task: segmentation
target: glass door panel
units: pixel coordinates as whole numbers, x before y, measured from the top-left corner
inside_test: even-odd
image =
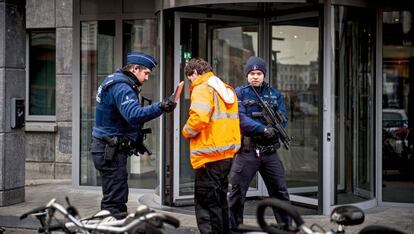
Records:
[[[335,173],[335,188],[334,205],[341,204],[360,202],[374,198],[374,135],[374,96],[375,61],[374,57],[375,45],[375,11],[361,8],[341,6],[335,6],[335,81]]]
[[[113,72],[114,66],[115,30],[115,21],[89,21],[81,22],[81,59],[80,63],[81,87],[81,107],[80,152],[80,185],[84,185],[95,186],[100,185],[100,177],[95,168],[90,153],[90,146],[92,134],[92,128],[95,123],[95,109],[96,105],[95,96],[98,87],[105,77]]]
[[[213,70],[216,74],[219,77],[234,88],[246,84],[246,79],[243,71],[243,67],[249,57],[258,55],[258,28],[257,24],[252,26],[222,27],[214,27],[211,32],[212,37],[211,42],[212,46],[211,51],[211,58]]]
[[[383,75],[382,85],[383,89],[382,130],[382,176],[383,180],[382,189],[382,200],[385,202],[391,202],[414,203],[414,197],[414,117],[414,30],[412,24],[414,13],[414,8],[401,10],[389,11],[383,12],[382,32],[383,42]]]
[[[317,198],[319,190],[318,162],[320,153],[319,146],[319,127],[320,120],[319,111],[321,103],[319,100],[320,95],[319,90],[319,31],[318,16],[311,18],[305,18],[287,22],[273,23],[271,27],[271,72],[270,83],[283,94],[288,112],[288,121],[287,132],[293,139],[290,150],[286,151],[283,147],[279,150],[280,155],[285,167],[290,195],[296,195],[314,199],[313,204],[317,204]]]
[[[160,156],[159,129],[160,122],[159,118],[157,118],[146,123],[145,122],[144,128],[151,128],[152,133],[147,135],[145,142],[147,146],[151,151],[152,155],[143,154],[138,157],[134,156],[128,158],[128,166],[129,178],[128,183],[130,188],[149,189],[155,189],[159,184],[158,172]],[[141,20],[127,20],[123,21],[123,64],[126,64],[127,53],[133,51],[138,51],[147,53],[152,55],[156,58],[159,58],[158,53],[159,49],[158,48],[157,40],[158,32],[157,21],[154,19],[143,19]],[[141,96],[148,98],[155,102],[159,102],[160,93],[159,89],[160,85],[159,73],[159,69],[155,69],[151,74],[148,80],[142,88]]]
[[[194,57],[200,57],[206,59],[211,64],[216,75],[233,86],[242,84],[244,80],[243,71],[243,64],[247,60],[248,56],[257,54],[258,42],[258,26],[239,26],[246,25],[246,18],[236,18],[223,17],[222,21],[220,16],[214,18],[214,20],[202,20],[205,16],[201,14],[191,14],[177,13],[176,20],[177,31],[174,40],[180,42],[175,44],[175,77],[174,81],[177,85],[179,81],[185,80],[185,87],[181,96],[179,110],[179,120],[175,120],[175,128],[176,134],[179,134],[179,142],[175,145],[174,187],[179,189],[174,191],[174,199],[176,203],[181,199],[192,199],[194,192],[194,172],[190,164],[189,155],[189,141],[182,136],[181,131],[188,117],[188,110],[190,105],[189,82],[184,75],[183,70],[186,61]],[[253,22],[247,23],[251,25],[257,23],[254,19]],[[257,189],[257,179],[253,183]],[[233,22],[231,27],[227,26],[229,22]],[[236,23],[239,19],[240,23]]]
[[[246,83],[246,78],[243,71],[243,67],[245,63],[250,56],[258,56],[258,28],[257,24],[252,26],[242,26],[232,27],[214,26],[211,31],[211,46],[212,44],[211,53],[211,58],[213,70],[219,78],[220,77],[225,82],[235,88]],[[260,189],[259,185],[263,184],[259,182],[259,174],[257,173],[251,182],[247,196],[262,195],[261,187]],[[258,193],[254,193],[253,191],[258,191]]]
[[[207,35],[205,23],[200,23],[196,20],[190,19],[181,19],[179,23],[180,25],[180,49],[174,53],[178,53],[178,59],[174,61],[181,61],[181,63],[174,66],[179,65],[179,73],[176,84],[180,81],[185,80],[185,86],[182,92],[180,100],[179,121],[179,126],[177,127],[179,136],[179,142],[178,146],[179,150],[178,167],[175,171],[179,172],[178,183],[174,188],[178,188],[178,197],[185,198],[193,197],[194,191],[194,171],[192,168],[189,157],[189,141],[181,135],[181,130],[188,118],[188,112],[190,105],[190,96],[189,89],[190,83],[184,75],[184,70],[185,62],[189,60],[193,57],[200,57],[205,58],[207,47],[206,35]]]

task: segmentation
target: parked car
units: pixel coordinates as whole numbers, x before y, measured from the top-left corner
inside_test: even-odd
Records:
[[[383,109],[383,127],[388,129],[389,130],[396,130],[400,128],[408,129],[408,120],[407,115],[404,109]]]
[[[408,118],[406,113],[404,109],[383,109],[383,170],[398,170],[402,173],[408,169],[408,166],[413,164],[413,159],[411,146],[409,145],[408,138],[410,131],[408,124]]]

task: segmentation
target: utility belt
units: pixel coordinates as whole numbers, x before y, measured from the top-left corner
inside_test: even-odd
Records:
[[[277,151],[280,147],[280,143],[266,144],[266,145],[258,143],[259,138],[253,138],[252,140],[252,137],[243,136],[242,139],[242,145],[241,150],[244,152],[250,152],[254,151],[255,152],[257,157],[259,157],[263,154],[268,155],[273,153]]]
[[[105,143],[105,149],[104,156],[105,160],[109,160],[111,161],[113,160],[116,153],[120,151],[126,153],[128,156],[142,154],[146,152],[151,156],[151,152],[147,149],[143,143],[144,142],[139,142],[133,141],[128,138],[124,136],[115,136],[113,137],[105,136],[99,139]]]

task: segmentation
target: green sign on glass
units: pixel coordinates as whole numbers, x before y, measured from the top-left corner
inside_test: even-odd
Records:
[[[192,53],[190,52],[185,52],[184,51],[183,56],[187,63],[192,57]]]

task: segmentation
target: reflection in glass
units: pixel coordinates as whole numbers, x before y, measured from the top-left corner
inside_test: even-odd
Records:
[[[388,11],[383,13],[383,60],[382,101],[383,105],[382,114],[382,122],[383,126],[382,131],[382,172],[383,176],[382,195],[383,201],[390,202],[403,202],[410,203],[414,202],[414,174],[413,170],[414,166],[414,139],[413,135],[414,117],[414,84],[413,80],[414,74],[414,30],[412,25],[414,9],[409,10],[393,11]]]
[[[185,63],[181,62],[180,73],[181,80],[185,80],[185,86],[181,95],[180,102],[180,118],[179,135],[180,139],[179,148],[180,149],[179,156],[179,196],[192,196],[194,193],[194,179],[195,181],[194,171],[191,165],[189,157],[189,141],[181,135],[181,130],[188,118],[188,111],[190,107],[190,98],[189,87],[191,83],[184,74],[183,70]],[[206,31],[206,23],[199,23],[196,21],[188,19],[182,19],[181,24],[181,42],[182,52],[181,57],[183,61],[189,60],[189,57],[197,57],[206,58],[205,55],[207,50],[206,37],[207,33]],[[188,54],[192,56],[184,56]]]
[[[375,45],[375,11],[371,10],[340,6],[335,6],[335,13],[335,90],[334,94],[335,100],[335,178],[336,185],[334,204],[339,204],[360,202],[374,198],[374,136],[374,93],[375,61],[374,57]]]
[[[114,49],[115,25],[115,21],[86,21],[81,23],[81,51],[80,55],[81,59],[80,69],[81,81],[81,110],[80,149],[80,185],[89,185],[93,186],[100,185],[100,178],[93,164],[92,158],[89,150],[92,136],[92,128],[95,122],[95,95],[98,87],[105,77],[114,71]]]
[[[212,31],[212,66],[217,76],[234,88],[246,84],[246,78],[243,67],[249,57],[258,55],[258,26],[240,26],[236,27],[217,28]],[[258,174],[257,172],[250,184],[249,190],[258,190]]]
[[[55,115],[55,111],[56,103],[55,104],[56,82],[55,47],[55,32],[41,31],[37,32],[35,31],[29,33],[29,111],[28,115]]]
[[[128,165],[129,178],[128,183],[131,188],[150,189],[155,189],[159,184],[159,172],[158,174],[160,156],[159,127],[159,119],[157,118],[149,122],[145,123],[144,128],[152,128],[152,133],[147,135],[145,143],[152,153],[151,156],[145,154],[138,157],[133,156],[129,158]],[[123,26],[123,64],[126,64],[127,53],[133,51],[138,51],[147,53],[158,59],[157,30],[157,23],[155,19],[146,19],[142,20],[132,20],[124,21]],[[152,100],[152,102],[158,102],[160,97],[159,69],[156,68],[151,74],[149,79],[143,84],[141,95]],[[159,189],[155,192],[158,193]]]
[[[302,26],[300,21],[287,23],[282,25],[276,25],[272,26],[271,63],[271,74],[270,81],[271,85],[280,91],[283,95],[288,113],[288,120],[287,133],[294,138],[289,152],[282,147],[279,151],[285,167],[288,185],[291,194],[298,194],[315,198],[318,192],[319,120],[319,43],[319,30],[317,20],[313,19],[304,19],[308,22],[315,22],[314,26]]]
[[[80,66],[81,82],[81,129],[80,184],[95,186],[100,185],[100,177],[94,167],[91,156],[89,151],[91,139],[91,131],[95,121],[95,96],[97,89],[100,84],[107,76],[115,71],[114,53],[115,49],[115,21],[86,21],[81,23],[81,62]],[[156,119],[144,125],[152,128],[153,133],[147,137],[147,144],[153,153],[152,156],[145,155],[141,157],[129,157],[128,169],[130,177],[128,182],[131,188],[153,189],[158,185],[157,170],[157,161],[159,157],[159,149],[160,145],[158,142],[159,123]],[[158,57],[157,42],[157,29],[155,20],[130,20],[123,23],[123,52],[124,65],[127,52],[132,51],[140,51],[148,53]],[[142,95],[152,99],[154,102],[159,100],[159,88],[158,70],[156,69],[151,76],[143,88]]]
[[[244,75],[243,67],[249,57],[258,55],[258,26],[248,26],[240,27],[236,27],[218,28],[213,30],[212,35],[212,66],[217,76],[223,79],[227,83],[233,87],[237,87],[246,83],[245,73]]]

